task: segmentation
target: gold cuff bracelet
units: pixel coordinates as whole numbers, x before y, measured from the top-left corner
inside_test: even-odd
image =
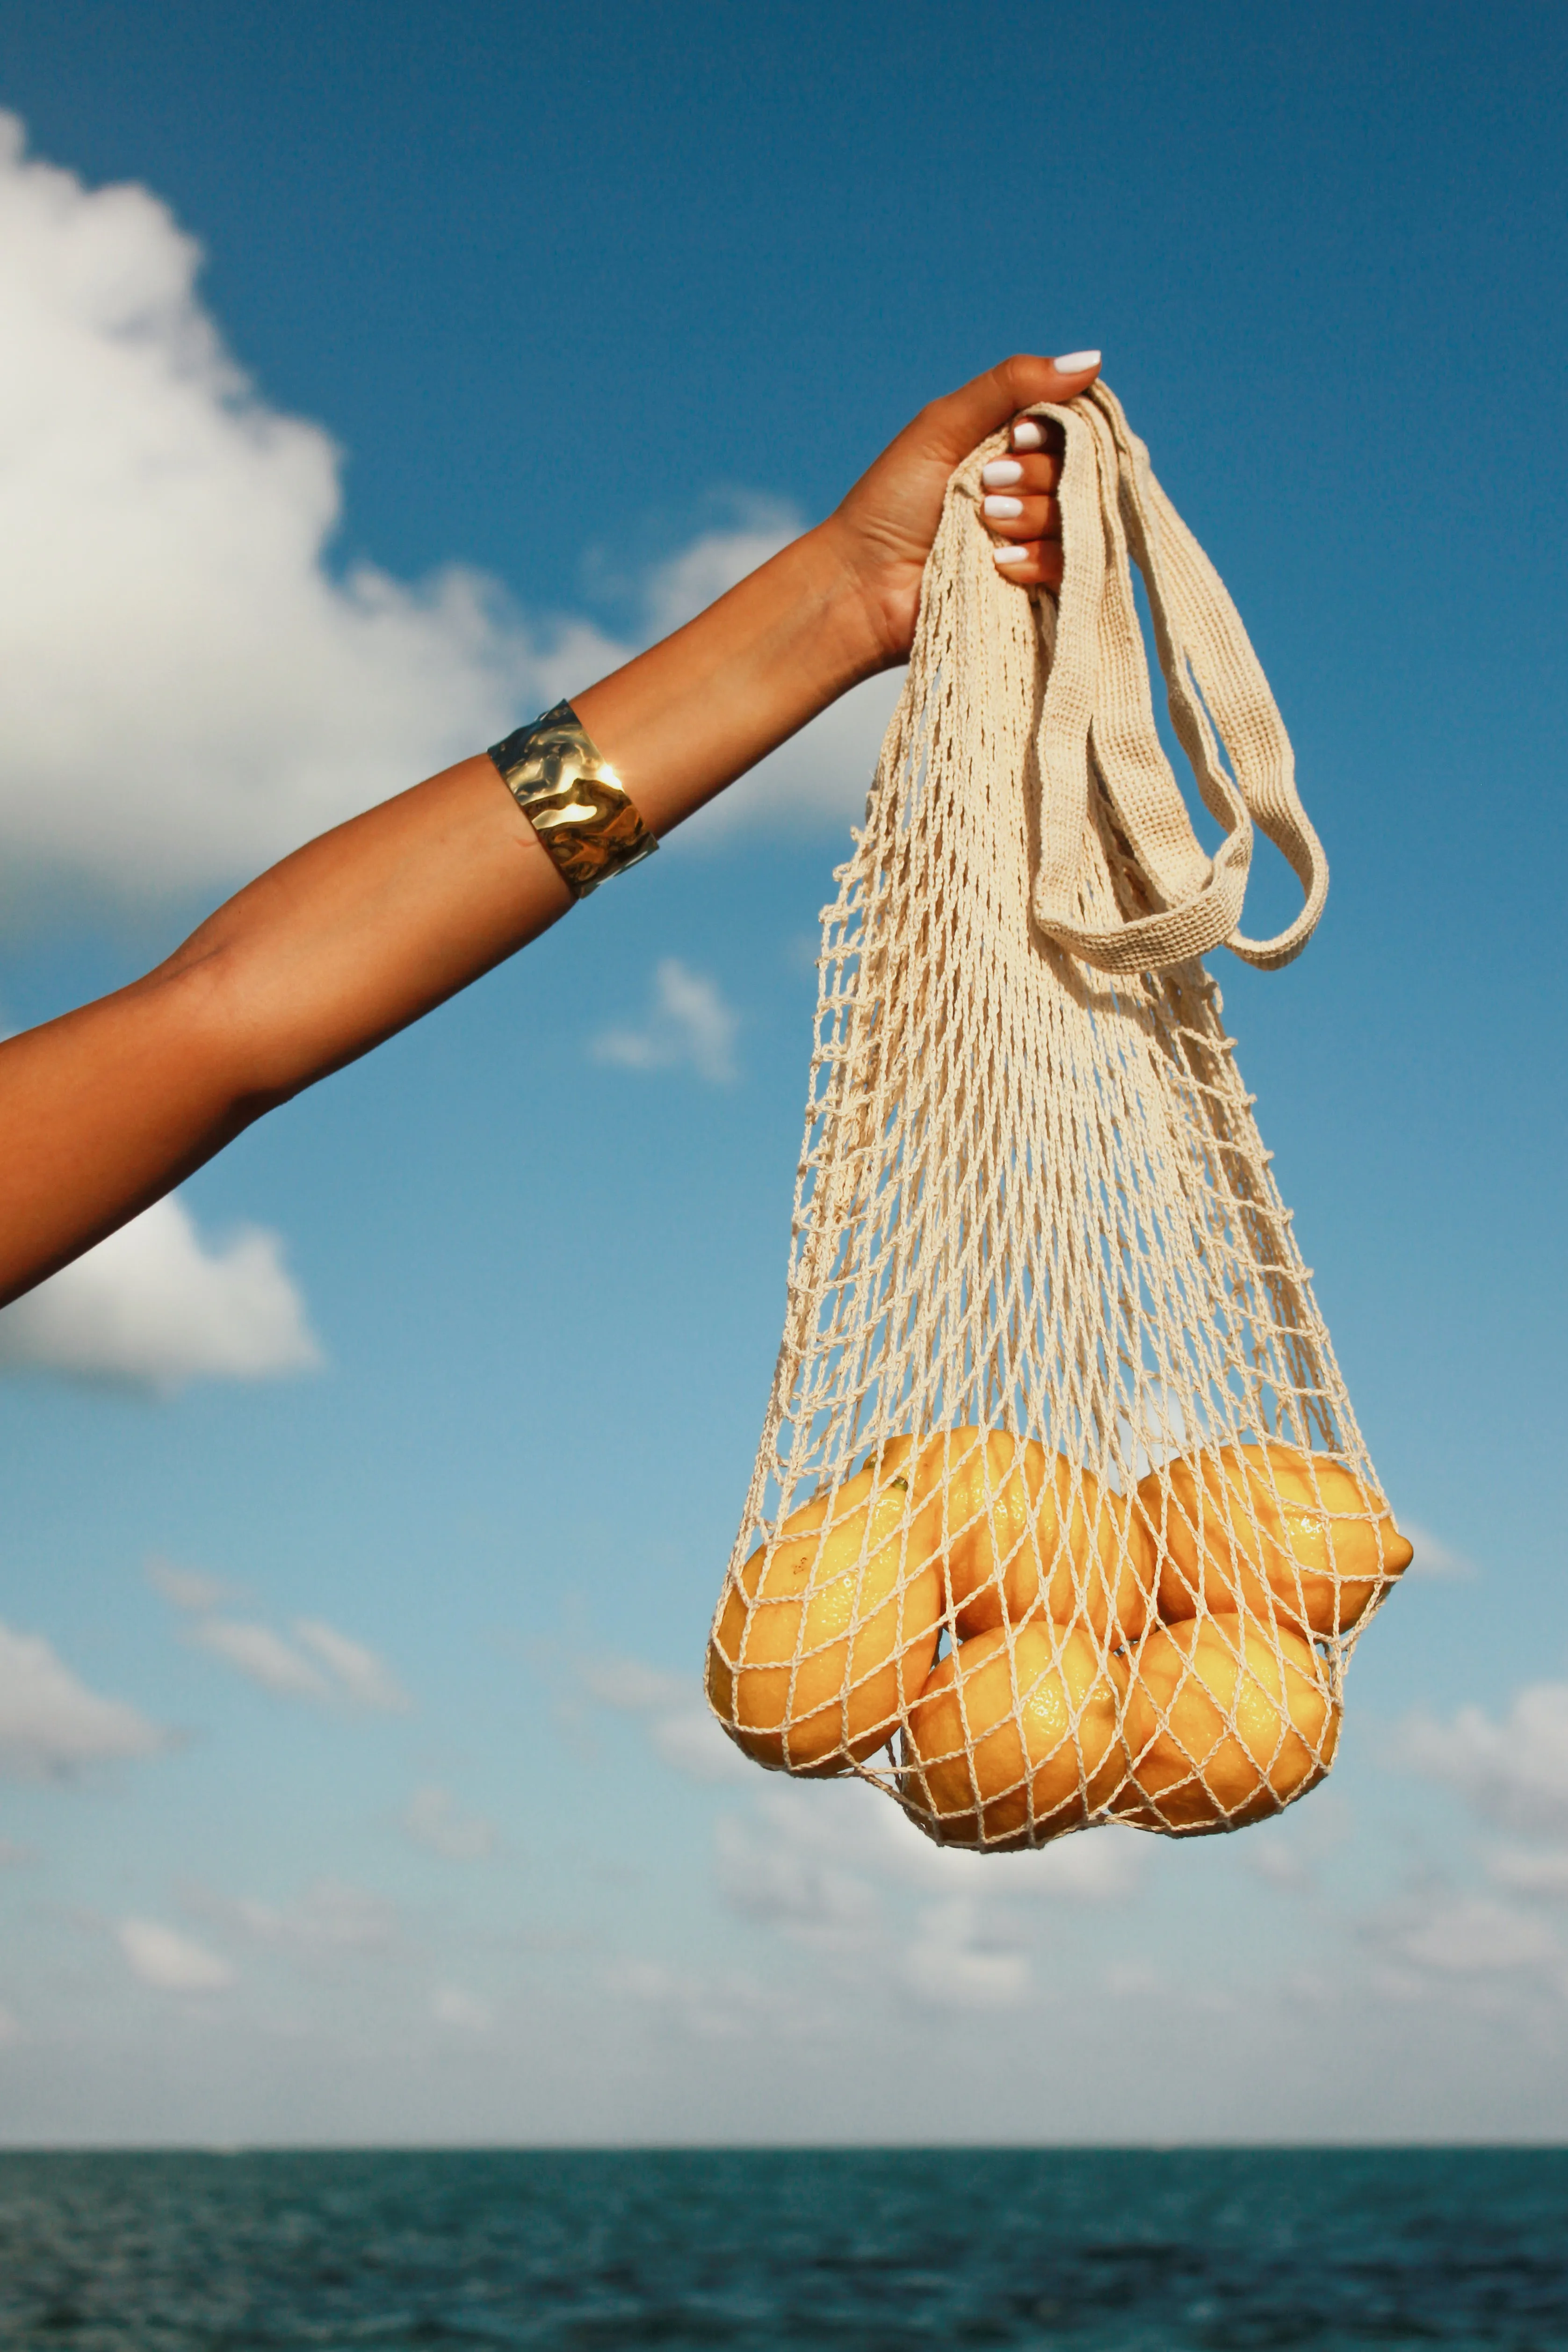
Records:
[[[489,756],[575,898],[584,897],[605,881],[652,854],[658,845],[613,771],[602,758],[568,702],[563,701],[489,749]]]

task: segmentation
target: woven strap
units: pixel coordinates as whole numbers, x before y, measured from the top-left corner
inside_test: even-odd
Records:
[[[1116,396],[1100,383],[1069,405],[1040,408],[1064,429],[1066,446],[1060,493],[1065,572],[1036,742],[1040,782],[1038,848],[1031,900],[1036,923],[1056,943],[1100,969],[1124,973],[1163,970],[1224,944],[1254,967],[1275,970],[1297,956],[1316,925],[1327,894],[1327,860],[1296,792],[1290,744],[1259,664],[1223,583],[1153,477],[1144,445],[1131,430]],[[1085,921],[1080,886],[1090,802],[1097,780],[1142,877],[1151,909],[1108,927]],[[1132,593],[1130,557],[1143,575],[1173,722],[1207,807],[1226,834],[1212,859],[1200,845],[1155,728],[1143,642]],[[1282,852],[1300,882],[1305,903],[1294,922],[1271,940],[1253,941],[1238,929],[1256,824]],[[1220,761],[1216,730],[1232,772]]]

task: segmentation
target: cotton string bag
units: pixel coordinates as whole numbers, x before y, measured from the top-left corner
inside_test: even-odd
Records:
[[[1337,1744],[1343,1671],[1360,1628],[1410,1555],[1382,1499],[1202,959],[1218,945],[1266,971],[1299,954],[1322,911],[1327,864],[1295,790],[1289,742],[1244,628],[1216,573],[1160,488],[1114,394],[1099,383],[1068,405],[1040,408],[1064,433],[1060,599],[1007,585],[973,514],[994,436],[953,474],[928,566],[909,672],[824,937],[805,1140],[796,1189],[784,1331],[755,1467],[709,1646],[708,1695],[725,1728],[756,1761],[797,1774],[858,1773],[937,1841],[1005,1851],[1113,1819],[1172,1835],[1231,1829],[1277,1811],[1323,1777]],[[1212,857],[1200,845],[1157,733],[1129,562],[1142,572],[1173,728],[1223,838]],[[1263,942],[1238,929],[1256,825],[1284,853],[1304,892],[1295,921]]]

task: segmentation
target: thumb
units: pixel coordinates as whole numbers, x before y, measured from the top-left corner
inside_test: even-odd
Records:
[[[1097,351],[1073,352],[1056,359],[1026,354],[1014,354],[926,409],[918,422],[933,455],[940,454],[950,467],[957,465],[980,441],[999,429],[1022,409],[1042,403],[1066,404],[1086,390],[1100,371],[1101,354]]]

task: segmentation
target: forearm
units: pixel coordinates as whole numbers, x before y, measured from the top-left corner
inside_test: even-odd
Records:
[[[264,1108],[372,1048],[538,936],[573,904],[565,884],[486,756],[480,754],[303,847],[223,907],[151,982],[206,967],[204,1018],[224,1073],[226,1108]],[[680,630],[572,698],[579,718],[654,833],[663,835],[884,660],[829,529],[794,542]]]
[[[0,1301],[16,1295],[177,1183],[264,1111],[414,1020],[546,928],[571,904],[570,893],[482,754],[306,845],[221,907],[164,964],[127,988],[0,1045],[0,1119],[8,1145],[0,1161]]]
[[[225,904],[164,965],[127,989],[0,1046],[0,1116],[11,1143],[0,1171],[0,1302],[16,1295],[180,1181],[265,1110],[374,1047],[537,937],[573,903],[552,863],[482,753],[304,846]],[[574,698],[579,715],[656,833],[665,833],[885,659],[828,535],[816,531],[790,547],[682,630]]]
[[[879,635],[873,612],[843,555],[832,520],[785,548],[680,631],[574,698],[574,706],[592,739],[617,772],[651,829],[662,835],[740,776],[852,686],[900,657]]]

